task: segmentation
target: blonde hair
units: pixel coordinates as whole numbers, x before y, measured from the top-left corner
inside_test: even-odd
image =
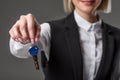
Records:
[[[100,5],[97,10],[99,11],[103,11],[105,13],[110,13],[111,11],[111,0],[102,0],[101,4]],[[75,8],[72,2],[72,0],[63,0],[64,2],[64,11],[67,12],[72,12]]]

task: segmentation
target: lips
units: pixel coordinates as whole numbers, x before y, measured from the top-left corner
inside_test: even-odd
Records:
[[[95,2],[95,0],[79,0],[82,2]]]
[[[95,0],[81,0],[81,2],[87,5],[91,5],[95,3]]]
[[[96,1],[94,0],[79,0],[82,1]]]
[[[81,2],[95,2],[95,0],[81,0]]]

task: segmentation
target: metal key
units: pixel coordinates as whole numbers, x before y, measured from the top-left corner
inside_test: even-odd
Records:
[[[37,45],[33,45],[29,50],[29,52],[32,56],[34,61],[34,63],[36,70],[39,70],[39,65],[37,55],[39,51],[39,49]]]

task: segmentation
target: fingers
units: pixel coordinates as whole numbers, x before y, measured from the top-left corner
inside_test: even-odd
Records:
[[[19,28],[22,39],[25,40],[29,39],[29,37],[27,29],[27,21],[25,16],[23,14],[20,18],[20,24],[19,22],[20,26]]]
[[[24,15],[20,16],[20,18],[13,26],[10,30],[9,33],[12,38],[16,41],[18,41],[22,43],[30,42],[34,43],[38,41],[38,39],[40,36],[40,26],[39,28],[38,24],[35,19],[33,15],[31,14],[26,14],[28,15]]]
[[[36,28],[34,18],[32,14],[28,14],[27,17],[27,27],[28,25],[27,29],[28,27],[28,32],[31,42],[34,43],[35,41],[35,32]]]
[[[16,21],[16,24],[14,25],[13,26],[9,31],[9,33],[11,37],[12,38],[17,41],[17,38],[21,37],[21,36],[20,32],[18,28],[19,28],[19,21]]]
[[[40,27],[37,27],[36,31],[35,42],[37,42],[40,37]]]

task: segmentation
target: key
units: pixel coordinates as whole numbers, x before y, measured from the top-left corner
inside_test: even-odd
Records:
[[[34,62],[34,63],[36,70],[39,70],[39,65],[37,55],[39,51],[39,50],[38,46],[34,45],[29,49],[29,53],[32,55]]]

